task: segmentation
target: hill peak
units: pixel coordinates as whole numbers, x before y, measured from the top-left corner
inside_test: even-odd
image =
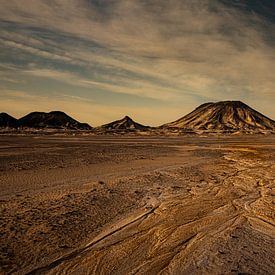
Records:
[[[241,101],[236,101],[238,100],[232,101],[227,100],[227,101],[210,102],[204,103],[198,106],[196,109],[203,108],[204,108],[211,105],[220,106],[224,106],[241,107],[245,107],[249,105],[247,105]]]
[[[101,126],[100,128],[107,130],[145,130],[149,128],[148,126],[145,126],[134,121],[133,119],[126,115],[126,116],[119,120],[117,120],[107,124]]]
[[[250,107],[244,103],[240,101],[221,101],[215,103],[211,102],[202,104],[193,111],[185,116],[173,122],[164,125],[161,127],[176,128],[198,130],[217,130],[226,131],[249,130],[275,130],[275,122]]]
[[[121,121],[134,121],[132,118],[126,115],[126,116],[121,119]]]
[[[7,113],[3,112],[1,112],[0,115],[0,127],[7,128],[5,127],[12,128],[17,128],[18,126],[18,120]]]
[[[65,112],[61,111],[50,111],[49,114],[56,115],[63,115],[68,116]]]

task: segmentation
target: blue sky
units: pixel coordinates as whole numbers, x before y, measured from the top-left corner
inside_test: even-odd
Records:
[[[211,101],[230,100],[241,100],[275,120],[275,7],[273,1],[201,0],[38,0],[0,0],[0,111],[7,112],[16,117],[20,117],[31,111],[41,111],[62,110],[79,120],[95,126],[129,115],[142,124],[159,125],[176,119],[189,112],[200,104]]]

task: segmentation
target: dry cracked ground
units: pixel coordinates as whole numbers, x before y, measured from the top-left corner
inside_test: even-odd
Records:
[[[275,274],[274,216],[275,174],[275,136],[183,137],[106,137],[0,136],[1,238],[1,274],[241,274]]]

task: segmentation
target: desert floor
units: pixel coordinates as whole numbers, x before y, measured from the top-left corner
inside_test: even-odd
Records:
[[[178,137],[108,137],[0,136],[0,154],[1,248],[0,255],[1,273],[6,274],[172,274],[223,274],[228,273],[275,274],[275,221],[274,217],[275,173],[275,136]]]

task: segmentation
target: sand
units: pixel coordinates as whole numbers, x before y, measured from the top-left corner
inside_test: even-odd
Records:
[[[275,136],[183,137],[105,137],[1,136],[0,140],[1,236],[1,273],[6,274],[181,274],[222,274],[226,273],[271,274],[275,272],[274,220],[275,170]]]

